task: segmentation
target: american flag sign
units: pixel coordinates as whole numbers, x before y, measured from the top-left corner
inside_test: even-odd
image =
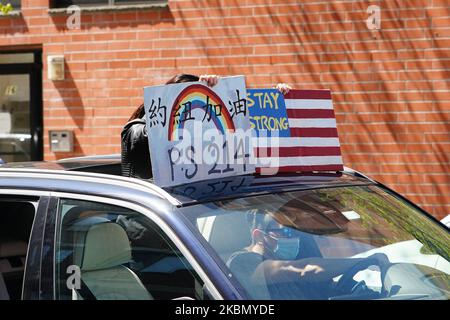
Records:
[[[259,100],[254,98],[249,109],[251,125],[256,133],[253,138],[253,143],[257,164],[257,170],[262,173],[291,172],[332,171],[343,171],[343,165],[336,122],[330,90],[291,90],[284,98],[284,104],[279,102],[267,106],[262,94],[258,96]],[[285,115],[287,121],[283,126],[283,122],[269,117],[260,116],[264,113],[269,116],[275,105],[277,108],[276,113],[278,117]],[[258,89],[249,90],[249,96],[256,93]],[[280,129],[278,134],[275,130],[269,131],[275,129]],[[269,128],[268,132],[264,129]],[[270,97],[265,100],[269,101]]]

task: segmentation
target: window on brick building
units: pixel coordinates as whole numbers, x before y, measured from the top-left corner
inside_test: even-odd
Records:
[[[0,3],[5,4],[6,4],[10,3],[13,8],[13,10],[20,10],[21,8],[21,0],[10,0],[8,1],[0,1]]]
[[[127,5],[144,4],[161,3],[161,0],[144,0],[140,1],[132,0],[53,0],[50,5],[54,8],[63,8],[67,7],[71,5],[88,6],[114,6]]]

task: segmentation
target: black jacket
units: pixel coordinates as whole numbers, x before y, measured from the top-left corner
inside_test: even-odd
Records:
[[[127,123],[124,127],[121,134],[121,162],[122,176],[139,178],[144,179],[148,179],[152,177],[152,172],[146,123],[145,119],[136,119]]]

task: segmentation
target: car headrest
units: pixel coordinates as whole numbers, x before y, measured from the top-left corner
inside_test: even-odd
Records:
[[[0,240],[0,258],[5,258],[19,256],[26,256],[27,252],[27,248],[28,246],[26,242],[25,241],[17,240]]]
[[[128,262],[131,260],[131,247],[125,230],[120,226],[114,223],[102,223],[91,226],[88,231],[85,240],[85,244],[81,269],[84,271],[98,270],[112,268]]]
[[[241,250],[251,244],[252,240],[249,226],[246,215],[241,212],[234,212],[223,215],[218,215],[213,218],[210,234],[207,239],[210,244],[226,261],[228,256],[233,252]],[[230,236],[230,230],[233,230],[233,236]]]

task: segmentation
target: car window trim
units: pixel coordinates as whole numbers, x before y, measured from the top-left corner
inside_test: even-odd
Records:
[[[40,300],[54,300],[56,296],[55,294],[54,277],[55,264],[56,258],[55,254],[56,234],[56,226],[58,203],[58,199],[50,196],[45,217],[44,229],[43,233],[41,263],[40,294]]]
[[[166,222],[148,208],[140,205],[122,200],[100,196],[96,196],[63,192],[51,192],[50,195],[58,200],[58,205],[61,198],[72,199],[87,201],[98,202],[130,209],[142,214],[156,224],[181,252],[186,259],[191,265],[194,270],[202,280],[206,286],[206,288],[214,300],[224,300],[223,296],[200,265],[195,258],[171,228],[167,224]],[[58,223],[55,224],[54,243],[54,250],[53,254],[56,258],[56,240],[58,230],[56,230]],[[56,297],[56,275],[53,271],[53,279],[54,297]],[[53,259],[53,270],[56,270],[56,259]]]
[[[0,176],[9,177],[24,177],[28,179],[32,178],[43,179],[55,179],[71,181],[80,181],[80,179],[87,182],[102,183],[118,186],[127,186],[130,188],[137,189],[141,191],[148,192],[155,196],[166,200],[173,205],[179,206],[181,203],[165,190],[152,183],[145,180],[114,175],[95,173],[80,171],[61,171],[49,169],[23,168],[16,168],[0,167]]]
[[[33,224],[28,246],[24,274],[24,279],[22,289],[22,300],[40,300],[41,271],[42,269],[42,247],[44,235],[44,230],[46,215],[50,198],[49,196],[41,196],[39,200],[35,218]],[[35,259],[30,259],[32,250],[36,250],[39,253]]]

